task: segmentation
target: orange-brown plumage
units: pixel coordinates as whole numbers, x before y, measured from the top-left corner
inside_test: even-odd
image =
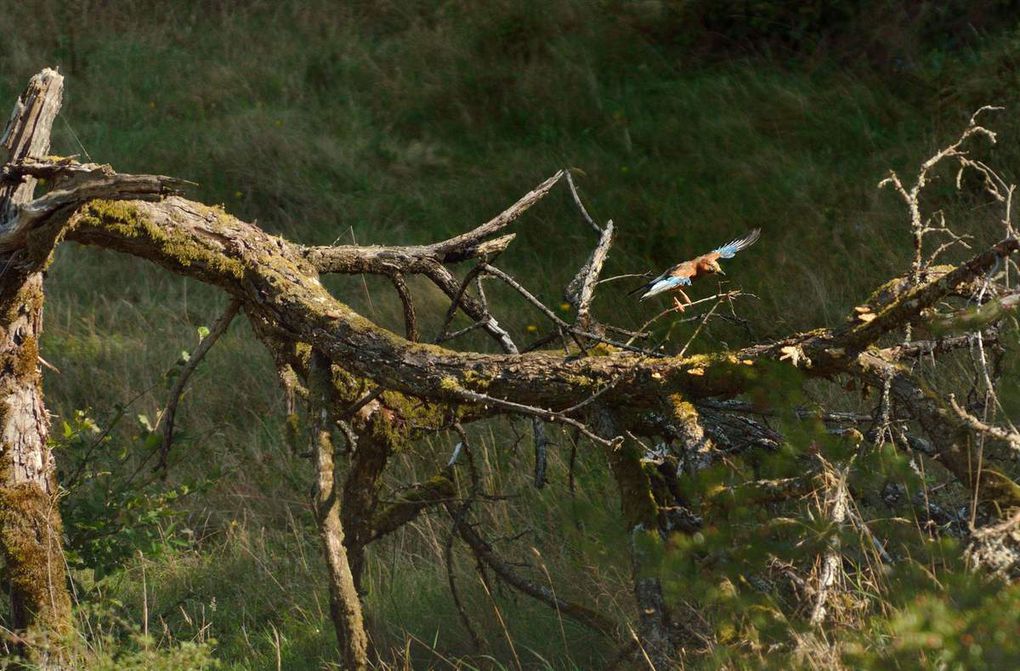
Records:
[[[745,249],[757,241],[760,235],[760,229],[755,229],[742,238],[734,240],[710,252],[673,266],[651,281],[631,293],[644,290],[641,300],[666,291],[678,291],[689,304],[690,300],[680,287],[691,284],[694,279],[713,274],[725,274],[719,263],[720,259],[730,259],[739,251]],[[682,305],[677,301],[678,308],[682,309]]]

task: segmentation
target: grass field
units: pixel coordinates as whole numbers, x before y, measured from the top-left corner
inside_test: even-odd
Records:
[[[587,3],[578,1],[414,2],[69,2],[30,0],[0,11],[0,100],[10,105],[29,77],[44,66],[59,66],[67,83],[53,151],[111,164],[120,170],[175,175],[198,183],[188,194],[299,242],[417,243],[437,240],[488,219],[560,167],[571,167],[596,219],[613,219],[620,233],[606,275],[658,269],[760,226],[762,242],[732,265],[730,281],[756,297],[740,304],[755,339],[836,322],[882,280],[909,264],[909,232],[901,203],[875,185],[892,169],[908,172],[958,131],[983,103],[1007,106],[987,117],[1001,141],[983,153],[1011,178],[1020,170],[1019,74],[1020,34],[1007,24],[963,46],[919,46],[906,62],[835,57],[821,50],[804,59],[744,50],[705,55],[654,33],[663,3]],[[239,319],[201,367],[183,401],[170,481],[152,481],[146,496],[187,485],[192,493],[169,501],[144,534],[124,538],[137,551],[101,579],[84,570],[75,582],[98,668],[199,668],[209,654],[225,669],[320,669],[336,656],[320,550],[307,503],[312,469],[283,443],[283,398],[267,355]],[[46,390],[57,428],[85,408],[103,429],[118,420],[107,448],[116,468],[135,469],[145,451],[146,427],[165,404],[166,372],[227,303],[219,292],[130,258],[66,244],[49,272],[44,357],[61,372],[47,372]],[[368,612],[377,647],[394,668],[597,668],[611,651],[605,642],[512,593],[486,594],[465,553],[455,567],[491,658],[474,656],[447,589],[443,556],[449,521],[427,515],[370,552]],[[582,454],[577,497],[564,495],[566,450],[554,451],[550,487],[540,493],[528,486],[529,450],[511,447],[514,428],[501,424],[476,428],[492,488],[515,497],[482,513],[508,536],[526,530],[513,548],[537,555],[555,589],[596,602],[607,613],[630,613],[629,571],[613,490],[600,457]],[[503,263],[553,306],[595,240],[559,190],[523,219]],[[371,318],[398,329],[401,309],[389,286],[371,279],[330,279],[337,296]],[[453,441],[435,440],[400,455],[389,485],[425,478],[447,458]],[[625,282],[606,285],[595,309],[637,326],[661,306],[630,302]],[[503,318],[523,339],[539,317],[495,290]],[[748,331],[720,324],[697,342],[700,348],[747,343]],[[977,204],[946,200],[949,215],[982,219]],[[417,283],[422,311],[443,314],[444,302]],[[149,636],[130,640],[124,632],[146,628]]]

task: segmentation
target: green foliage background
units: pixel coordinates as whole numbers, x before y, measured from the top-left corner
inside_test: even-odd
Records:
[[[485,220],[560,167],[577,167],[580,187],[597,219],[614,218],[620,234],[606,274],[648,271],[761,226],[763,241],[733,266],[732,282],[758,297],[744,305],[749,330],[723,325],[708,330],[698,347],[729,346],[835,321],[909,259],[908,229],[899,202],[875,186],[890,168],[908,172],[987,103],[1008,107],[991,121],[1001,141],[983,154],[1012,180],[1020,166],[1018,107],[1020,40],[1011,2],[781,2],[511,0],[372,2],[187,0],[180,3],[31,0],[5,4],[0,13],[0,100],[10,105],[31,73],[58,65],[68,80],[53,151],[111,163],[120,170],[168,174],[198,182],[191,195],[301,242],[415,243],[437,240]],[[47,373],[46,386],[64,473],[87,461],[90,485],[72,491],[65,503],[83,622],[111,622],[94,603],[117,612],[110,634],[91,637],[95,668],[107,668],[111,645],[142,661],[164,648],[180,668],[272,669],[316,669],[335,656],[320,555],[307,505],[311,469],[285,446],[282,401],[269,359],[239,321],[203,363],[182,406],[169,481],[150,479],[153,445],[139,416],[156,417],[168,388],[165,372],[226,303],[215,291],[126,257],[65,245],[49,275],[44,355],[61,373]],[[485,596],[466,557],[456,564],[492,659],[474,657],[449,598],[441,555],[449,523],[428,516],[372,551],[368,604],[375,644],[388,663],[419,668],[598,668],[613,650],[604,642],[509,592]],[[491,488],[519,495],[481,516],[507,535],[528,531],[512,548],[537,547],[556,587],[621,616],[629,614],[628,569],[614,496],[601,457],[582,447],[576,496],[565,495],[567,450],[554,454],[549,490],[528,489],[528,449],[514,447],[513,426],[477,428]],[[965,577],[940,548],[916,548],[937,580],[902,580],[887,603],[841,635],[849,668],[915,668],[942,660],[951,668],[1015,667],[1018,595]],[[674,597],[714,604],[721,647],[705,666],[788,668],[805,660],[767,651],[810,635],[739,583],[747,567],[760,565],[766,536],[754,512],[734,507],[732,529],[702,538],[703,549],[676,554]],[[552,305],[594,241],[561,192],[528,215],[504,264]],[[381,323],[397,327],[401,313],[388,288],[374,279],[329,279],[338,297]],[[452,440],[438,438],[398,456],[391,486],[425,478],[447,457]],[[638,325],[658,307],[625,300],[623,284],[606,284],[595,310]],[[537,317],[494,288],[504,319],[523,339]],[[966,198],[945,201],[947,213],[980,223],[989,213]],[[441,315],[445,303],[421,284],[421,313]],[[803,531],[770,538],[795,556]],[[108,433],[97,447],[81,407]],[[831,532],[815,527],[812,549]],[[718,574],[699,569],[706,554]],[[772,471],[798,467],[793,457]],[[147,485],[126,479],[137,470]]]

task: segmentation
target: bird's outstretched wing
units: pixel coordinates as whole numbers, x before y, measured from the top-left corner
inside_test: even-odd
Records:
[[[743,237],[732,241],[713,251],[718,254],[720,258],[727,259],[733,258],[736,253],[754,244],[759,238],[761,233],[760,229],[756,228]]]
[[[630,295],[644,291],[640,298],[641,301],[649,297],[678,287],[691,285],[691,278],[685,275],[677,276],[672,273],[684,264],[679,264],[668,269],[664,273],[647,283],[635,289],[627,294]]]

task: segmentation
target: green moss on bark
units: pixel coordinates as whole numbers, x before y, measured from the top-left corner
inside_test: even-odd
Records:
[[[5,563],[5,573],[11,587],[14,626],[27,630],[29,639],[38,644],[40,638],[63,646],[71,632],[71,605],[65,582],[65,572],[60,542],[62,527],[55,503],[47,493],[34,483],[23,483],[14,486],[0,487],[0,541]],[[32,651],[28,649],[27,654],[32,657]]]
[[[658,506],[653,496],[649,477],[641,462],[641,453],[638,445],[632,441],[625,441],[616,448],[609,450],[609,459],[619,490],[623,515],[628,529],[640,527],[649,530],[657,529]]]
[[[196,243],[194,239],[179,232],[157,226],[151,219],[140,212],[136,204],[130,201],[117,201],[95,200],[84,206],[79,212],[75,220],[75,226],[87,225],[100,230],[107,230],[129,239],[137,238],[146,240],[158,249],[160,253],[174,261],[184,268],[194,265],[202,265],[216,272],[241,280],[244,276],[244,267],[240,262],[221,254],[216,254]]]

